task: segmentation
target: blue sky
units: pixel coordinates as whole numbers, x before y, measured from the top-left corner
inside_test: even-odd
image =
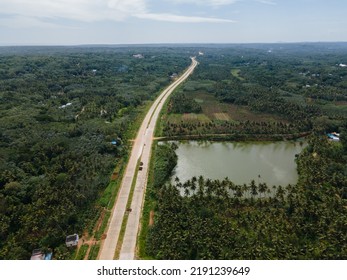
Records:
[[[0,0],[0,45],[65,45],[88,44],[130,44],[157,43],[229,43],[327,41],[347,41],[347,1],[343,0]]]

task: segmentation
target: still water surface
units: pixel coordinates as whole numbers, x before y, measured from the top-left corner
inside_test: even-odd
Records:
[[[215,179],[223,179],[227,177],[236,184],[241,184],[248,183],[253,179],[257,182],[266,182],[269,186],[276,185],[282,185],[295,184],[298,178],[295,160],[295,155],[300,153],[306,145],[301,142],[260,142],[241,143],[229,142],[211,142],[188,141],[184,142],[176,142],[178,146],[176,152],[178,156],[178,163],[176,168],[173,173],[172,181],[176,176],[183,182],[193,177],[202,175],[206,178]]]

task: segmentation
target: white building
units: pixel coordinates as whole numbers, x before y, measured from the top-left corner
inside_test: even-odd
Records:
[[[66,237],[66,242],[65,242],[67,247],[71,247],[79,245],[78,244],[79,238],[78,234],[72,234],[74,235],[70,235]]]

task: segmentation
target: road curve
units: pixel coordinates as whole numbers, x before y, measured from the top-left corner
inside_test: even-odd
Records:
[[[139,158],[143,165],[143,169],[137,173],[135,188],[131,204],[131,211],[129,214],[119,259],[130,260],[136,258],[136,244],[141,215],[145,191],[147,182],[148,170],[155,127],[161,110],[166,100],[175,89],[191,75],[198,63],[194,57],[192,57],[192,63],[188,69],[174,82],[165,89],[155,101],[148,112],[140,128],[134,143],[126,170],[124,174],[120,190],[112,212],[106,238],[103,243],[99,255],[99,259],[104,260],[110,260],[114,259],[115,252],[120,232],[133,179],[136,172],[136,168]]]

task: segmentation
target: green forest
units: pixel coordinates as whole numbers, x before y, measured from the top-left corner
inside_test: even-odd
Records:
[[[54,249],[54,258],[59,259],[73,258],[73,254],[64,244],[66,235],[77,233],[83,235],[85,231],[91,232],[103,209],[110,206],[110,190],[106,188],[111,180],[120,181],[112,172],[125,162],[130,146],[128,141],[136,134],[136,124],[150,103],[163,88],[171,82],[170,76],[172,71],[179,73],[191,63],[189,57],[183,49],[122,47],[117,48],[65,47],[28,47],[8,48],[2,47],[0,51],[0,238],[0,259],[29,259],[32,251],[37,248]]]
[[[228,178],[212,180],[203,176],[193,177],[184,183],[178,178],[170,179],[178,159],[174,157],[175,147],[165,142],[158,142],[155,149],[152,171],[147,191],[143,234],[141,240],[140,257],[146,259],[293,259],[303,260],[324,259],[347,259],[347,251],[347,68],[339,66],[347,55],[346,44],[299,44],[279,45],[254,45],[202,48],[204,55],[197,57],[200,64],[191,78],[170,99],[157,131],[162,140],[180,139],[223,140],[247,141],[252,140],[282,140],[305,137],[309,145],[296,157],[297,169],[299,178],[297,184],[285,186],[269,186],[256,178],[238,186]],[[326,134],[332,132],[341,133],[340,142],[330,142]],[[159,183],[156,178],[162,178]]]
[[[168,84],[191,64],[190,56],[195,56],[199,64],[190,78],[176,90],[166,103],[155,133],[161,140],[200,139],[204,140],[271,141],[304,138],[309,144],[296,158],[299,181],[294,185],[273,187],[255,180],[237,186],[230,179],[212,180],[201,175],[182,183],[178,177],[172,183],[171,176],[177,162],[175,142],[154,142],[139,243],[139,258],[146,259],[347,259],[347,67],[340,66],[346,64],[347,45],[342,43],[315,44],[177,45],[159,46],[0,47],[0,259],[30,259],[33,249],[53,250],[54,259],[96,259],[127,161],[133,139],[151,103]],[[65,246],[65,236],[76,233],[92,239],[94,245],[83,244],[78,252]],[[340,142],[328,141],[326,133],[340,133]]]
[[[323,131],[338,131],[339,127],[347,120],[347,67],[339,66],[345,59],[347,52],[345,44],[279,44],[275,45],[251,45],[202,48],[204,55],[198,56],[199,66],[189,81],[172,97],[158,135],[169,138],[190,138],[185,136],[194,136],[201,135],[202,140],[207,135],[226,134],[234,138],[238,135],[243,135],[247,138],[260,139],[268,139],[270,135],[282,136],[286,139],[293,134],[293,138],[316,129]]]

